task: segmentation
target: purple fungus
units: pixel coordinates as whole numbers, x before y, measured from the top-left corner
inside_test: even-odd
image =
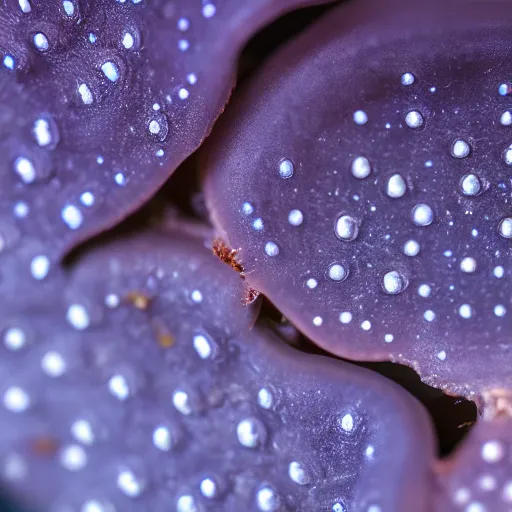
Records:
[[[257,309],[240,304],[244,289],[238,276],[213,256],[202,239],[170,232],[149,234],[106,244],[78,258],[71,272],[57,271],[41,284],[19,279],[16,292],[21,300],[2,304],[0,376],[0,478],[5,489],[28,505],[38,505],[42,510],[113,511],[150,511],[251,510],[262,512],[292,510],[428,512],[433,449],[432,436],[424,410],[397,385],[372,372],[330,358],[304,354],[289,347],[269,327],[261,324],[251,329]]]
[[[512,425],[509,418],[502,417],[492,421],[483,421],[476,426],[455,454],[438,465],[436,488],[437,499],[434,510],[442,512],[455,512],[459,511],[470,512],[508,512],[512,505],[512,467],[510,454],[512,450]]]
[[[265,294],[294,325],[323,348],[340,356],[361,360],[391,360],[413,366],[427,383],[472,398],[490,389],[512,387],[510,338],[512,323],[510,298],[512,221],[510,172],[512,168],[512,109],[509,66],[512,13],[508,1],[394,1],[363,0],[344,3],[277,53],[234,100],[216,128],[203,158],[207,203],[219,235],[229,247],[238,249],[250,285]]]
[[[0,204],[1,230],[18,229],[25,235],[45,239],[50,259],[55,260],[80,242],[120,221],[153,195],[180,163],[200,145],[223,108],[232,88],[237,55],[246,40],[263,24],[289,9],[319,0],[251,0],[246,2],[205,0],[156,1],[58,0],[39,2],[32,0],[5,0],[0,6],[0,167],[2,177]]]

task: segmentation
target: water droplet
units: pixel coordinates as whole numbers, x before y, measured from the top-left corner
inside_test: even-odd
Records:
[[[67,366],[66,362],[60,353],[56,351],[50,351],[45,353],[41,361],[41,365],[42,369],[48,376],[53,377],[60,377],[66,372]]]
[[[192,411],[189,399],[187,393],[181,390],[176,390],[173,394],[172,400],[174,406],[181,414],[186,415],[191,415]]]
[[[6,68],[12,70],[14,70],[15,64],[15,60],[13,56],[8,54],[9,55],[5,55],[3,59],[3,63]]]
[[[212,478],[204,478],[200,483],[200,490],[203,495],[204,496],[208,498],[212,498],[216,497],[218,493],[217,488],[217,486],[215,482]]]
[[[261,407],[268,410],[272,407],[274,399],[272,394],[270,390],[266,388],[261,388],[258,393],[257,401],[260,406]]]
[[[486,442],[482,445],[481,452],[481,456],[484,461],[488,463],[495,463],[499,462],[504,458],[505,454],[505,448],[501,442],[496,440],[491,440]]]
[[[209,340],[203,334],[198,334],[193,337],[193,342],[194,348],[199,356],[203,359],[207,359],[211,357],[213,351],[212,346]]]
[[[494,312],[495,316],[499,317],[503,317],[506,313],[506,309],[504,305],[499,304],[494,307]]]
[[[92,92],[88,85],[85,83],[81,83],[78,87],[78,92],[82,101],[84,105],[90,105],[93,103],[94,99]]]
[[[351,313],[349,312],[342,312],[339,317],[340,322],[343,324],[347,324],[351,322],[353,317]]]
[[[130,393],[130,389],[128,383],[124,377],[120,374],[116,374],[109,379],[108,384],[108,388],[110,393],[121,401],[125,400],[129,397]]]
[[[83,215],[77,207],[73,205],[66,205],[61,212],[61,217],[64,222],[70,229],[74,230],[78,229],[81,225],[83,221]]]
[[[37,32],[39,33],[34,34],[33,39],[34,46],[40,51],[44,51],[48,50],[49,46],[49,43],[47,38],[45,34],[41,32]]]
[[[421,284],[418,288],[418,293],[421,297],[426,298],[428,298],[430,295],[432,290],[430,285],[426,284]]]
[[[469,304],[464,304],[459,307],[459,314],[462,318],[467,319],[471,318],[473,313],[472,308]]]
[[[353,117],[354,122],[358,125],[364,125],[368,122],[368,118],[367,114],[363,111],[361,110],[357,110],[359,111],[354,112]]]
[[[69,306],[66,316],[68,323],[73,327],[78,330],[83,330],[89,327],[90,321],[88,313],[86,309],[83,305],[79,304],[73,304]]]
[[[254,208],[252,204],[248,202],[244,202],[242,206],[242,211],[246,216],[250,215],[254,212]]]
[[[341,418],[340,417],[339,423],[342,429],[346,432],[352,432],[354,428],[355,424],[352,414],[348,413]]]
[[[250,448],[255,448],[264,443],[266,433],[265,428],[259,419],[254,418],[247,418],[239,422],[237,426],[237,436],[239,443],[243,446]]]
[[[369,160],[365,157],[359,156],[354,159],[351,166],[351,171],[353,176],[359,179],[363,179],[367,178],[370,174],[372,169]]]
[[[401,76],[401,81],[402,85],[407,86],[411,85],[415,82],[415,78],[413,74],[409,72],[405,73]]]
[[[405,181],[403,177],[399,174],[393,174],[389,179],[387,183],[386,191],[387,195],[391,198],[401,198],[405,194],[407,190],[407,186]]]
[[[298,226],[302,224],[304,219],[303,214],[300,210],[295,209],[290,211],[288,217],[288,221],[291,225],[296,226]]]
[[[34,182],[36,178],[36,172],[34,166],[30,160],[24,157],[18,157],[14,162],[14,169],[15,171],[24,183],[29,184]]]
[[[108,80],[109,80],[114,83],[119,79],[119,70],[116,64],[111,61],[107,61],[101,65],[101,69]]]
[[[49,272],[50,266],[50,261],[47,256],[43,255],[38,255],[33,258],[31,262],[31,273],[35,280],[42,280],[46,278]]]
[[[141,495],[144,490],[145,486],[145,482],[141,479],[136,476],[133,472],[127,469],[125,469],[119,472],[117,480],[117,485],[120,490],[127,496],[131,498],[135,498]]]
[[[508,111],[506,111],[501,115],[500,122],[503,126],[511,126],[512,124],[512,112]]]
[[[304,465],[296,461],[292,461],[289,465],[288,470],[288,474],[291,480],[296,483],[300,485],[304,485],[308,484],[310,480]]]
[[[414,257],[418,255],[420,251],[420,245],[417,241],[413,240],[408,240],[404,245],[403,250],[404,254],[411,257]]]
[[[32,8],[29,0],[18,0],[19,5],[22,12],[26,14],[27,13],[31,12]]]
[[[19,350],[25,346],[27,342],[27,337],[25,333],[21,328],[15,327],[11,327],[6,330],[3,337],[3,341],[5,346],[9,349],[15,351]]]
[[[72,17],[74,15],[75,9],[73,2],[72,2],[69,0],[64,0],[62,3],[63,7],[65,12],[68,17]]]
[[[78,471],[82,469],[86,466],[87,462],[87,456],[85,450],[79,445],[74,444],[64,447],[60,453],[59,460],[63,467],[70,471]]]
[[[338,238],[345,241],[351,241],[356,239],[358,235],[359,226],[355,218],[348,215],[342,215],[337,219],[335,227],[335,232]]]
[[[451,151],[452,156],[455,158],[461,159],[469,156],[471,149],[468,143],[462,139],[458,139],[452,144]]]
[[[436,316],[436,315],[432,310],[428,310],[426,311],[425,311],[423,316],[426,321],[431,322],[435,320]]]
[[[258,490],[256,498],[258,509],[263,512],[273,512],[277,511],[280,507],[281,503],[279,496],[272,488],[265,486]]]
[[[273,257],[274,257],[278,256],[280,251],[278,246],[274,242],[270,241],[266,243],[265,248],[265,252],[268,256]]]
[[[347,271],[342,265],[338,264],[334,264],[329,267],[328,274],[329,277],[332,281],[339,282],[343,281],[348,276],[348,272]]]
[[[409,128],[417,129],[424,125],[424,119],[422,115],[419,111],[412,111],[408,112],[405,118],[405,122]]]
[[[183,495],[178,498],[176,508],[177,512],[199,512],[199,509],[192,495]]]
[[[216,12],[216,8],[213,4],[209,3],[206,3],[203,7],[202,12],[203,16],[208,19],[214,16]]]
[[[385,292],[392,295],[397,294],[403,291],[406,287],[406,282],[399,272],[395,271],[390,271],[384,275],[382,285]]]
[[[501,236],[508,239],[512,238],[512,218],[508,217],[501,220],[499,226],[499,232]]]
[[[59,139],[59,135],[56,124],[52,119],[48,118],[38,118],[34,123],[32,132],[38,145],[42,147],[53,148],[57,145]]]
[[[463,272],[468,273],[473,273],[475,272],[477,267],[477,263],[475,259],[471,257],[467,257],[463,258],[460,264],[460,268]]]
[[[479,194],[481,190],[481,184],[480,180],[477,175],[472,174],[468,174],[462,178],[461,183],[461,188],[464,195],[471,196],[475,196]]]
[[[6,408],[12,412],[18,413],[23,412],[29,408],[30,404],[30,398],[26,392],[20,387],[15,386],[13,387],[9,387],[4,394],[3,401]]]
[[[423,204],[417,204],[412,210],[411,214],[414,224],[418,226],[426,226],[430,225],[433,221],[434,216],[433,211],[429,205]]]
[[[153,444],[159,449],[163,451],[168,451],[171,449],[173,442],[172,435],[168,427],[164,426],[159,426],[154,429],[153,434]]]
[[[310,289],[314,289],[318,286],[318,282],[317,280],[313,278],[309,278],[306,282],[306,286]]]
[[[83,419],[76,419],[71,426],[71,432],[74,438],[78,441],[84,444],[89,446],[94,443],[95,437],[91,424],[87,420]]]
[[[279,173],[281,177],[286,179],[292,177],[294,172],[294,167],[293,163],[289,160],[285,159],[280,162],[279,167]]]

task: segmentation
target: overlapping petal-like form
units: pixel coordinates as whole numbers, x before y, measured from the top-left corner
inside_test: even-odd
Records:
[[[251,286],[263,292],[299,328],[322,347],[344,357],[366,360],[390,359],[413,365],[427,383],[471,397],[494,388],[512,388],[511,262],[512,216],[510,172],[512,168],[512,103],[511,64],[512,10],[508,1],[359,0],[345,3],[275,55],[233,103],[215,131],[204,160],[207,200],[215,225],[229,246],[238,249]]]
[[[510,419],[501,418],[491,422],[482,422],[475,427],[454,456],[440,465],[438,475],[438,497],[434,510],[442,512],[507,512],[511,510],[512,504],[512,465],[511,461],[512,445],[512,425]]]
[[[287,10],[320,0],[233,0],[218,2],[211,0],[148,1],[144,0],[4,0],[0,5],[0,236],[10,242],[9,234],[14,230],[49,241],[45,250],[53,261],[82,240],[111,226],[135,210],[160,187],[180,163],[199,146],[223,108],[233,86],[237,55],[245,41],[265,23]]]
[[[79,259],[71,272],[55,271],[40,283],[19,279],[2,281],[1,297],[13,296],[13,302],[2,301],[0,376],[0,464],[2,485],[27,504],[48,512],[67,510],[83,512],[142,511],[304,511],[319,510],[375,512],[429,511],[432,456],[431,432],[423,409],[399,387],[374,373],[331,359],[299,353],[287,346],[270,328],[260,324],[252,329],[256,308],[242,306],[243,281],[213,256],[202,240],[178,233],[153,233],[108,244]],[[8,267],[15,275],[22,258],[12,259]]]

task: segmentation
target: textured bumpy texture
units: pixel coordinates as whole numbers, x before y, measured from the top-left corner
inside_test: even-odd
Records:
[[[263,24],[292,7],[312,2],[305,0],[230,0],[221,2],[194,0],[166,1],[114,0],[0,0],[0,11],[0,235],[18,229],[24,234],[47,239],[47,251],[53,260],[84,239],[111,226],[136,209],[158,189],[181,162],[199,146],[223,108],[233,85],[237,55],[247,38]]]
[[[173,233],[155,233],[106,245],[81,259],[70,274],[58,273],[37,284],[15,281],[5,283],[1,293],[10,292],[18,298],[2,308],[0,375],[0,455],[2,483],[16,496],[46,512],[60,511],[101,512],[137,510],[195,512],[200,510],[237,511],[332,510],[338,512],[429,511],[427,493],[433,453],[431,432],[423,409],[399,387],[376,374],[342,362],[296,352],[266,326],[251,329],[257,309],[242,306],[243,283],[229,268],[218,261],[200,240]]]
[[[348,358],[398,361],[413,365],[428,383],[471,397],[490,389],[512,387],[510,337],[512,324],[510,308],[512,217],[510,172],[512,168],[512,98],[510,41],[512,37],[512,10],[508,1],[402,1],[360,0],[343,5],[279,52],[241,93],[217,129],[204,158],[207,201],[216,227],[228,245],[239,250],[249,284],[262,292],[309,337],[329,351]]]
[[[440,465],[437,484],[439,494],[434,510],[442,512],[509,512],[512,507],[512,422],[508,419],[501,418],[493,422],[483,422],[477,425],[471,433],[469,437],[455,455]]]

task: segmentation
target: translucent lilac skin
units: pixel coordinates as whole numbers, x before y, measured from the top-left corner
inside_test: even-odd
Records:
[[[78,260],[70,273],[57,270],[40,283],[17,279],[16,300],[2,306],[0,374],[0,471],[2,487],[26,504],[44,510],[111,511],[171,511],[215,510],[229,512],[241,511],[382,510],[428,512],[433,452],[432,433],[424,409],[398,386],[374,373],[335,360],[296,352],[264,324],[251,329],[258,308],[241,306],[244,289],[241,279],[213,256],[202,240],[170,232],[148,234],[108,244]],[[0,296],[14,293],[7,280]]]
[[[0,226],[0,232],[18,230],[24,235],[47,240],[47,251],[53,261],[81,241],[119,222],[153,195],[183,160],[200,145],[223,108],[233,86],[238,53],[249,37],[263,25],[293,7],[320,2],[316,0],[256,0],[212,2],[198,0],[154,1],[67,0],[63,1],[6,0],[0,4]]]
[[[437,481],[436,500],[434,510],[442,512],[454,512],[458,511],[481,512],[487,511],[498,512],[509,512],[512,502],[512,465],[510,456],[512,448],[512,421],[503,417],[491,422],[483,421],[475,426],[467,438],[453,456],[439,464]]]
[[[413,366],[427,383],[472,398],[488,389],[512,386],[510,341],[512,318],[510,307],[512,214],[509,179],[512,162],[512,86],[508,87],[512,14],[508,1],[400,1],[362,0],[343,4],[273,57],[258,76],[237,96],[216,128],[203,159],[207,203],[219,233],[231,247],[240,248],[249,284],[266,295],[290,321],[326,350],[350,359],[399,361]]]

